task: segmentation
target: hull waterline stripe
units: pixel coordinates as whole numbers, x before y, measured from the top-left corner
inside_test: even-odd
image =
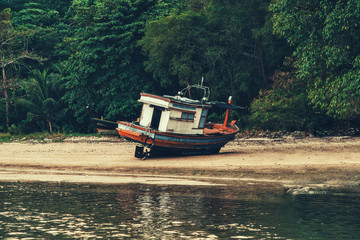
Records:
[[[132,126],[119,123],[118,128],[123,130],[136,132],[136,133],[145,135],[146,136],[150,136],[148,137],[155,140],[159,140],[169,142],[180,143],[201,144],[206,144],[211,143],[216,144],[220,142],[220,144],[224,144],[221,142],[226,142],[232,140],[234,137],[235,133],[223,136],[215,137],[202,137],[202,136],[197,138],[195,137],[187,137],[182,135],[181,137],[173,136],[169,136],[168,132],[167,135],[163,135],[160,133],[152,133],[152,132],[136,128]]]

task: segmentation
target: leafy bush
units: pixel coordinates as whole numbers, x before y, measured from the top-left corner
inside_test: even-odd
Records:
[[[272,76],[273,84],[269,90],[261,91],[258,98],[254,99],[250,107],[251,114],[249,121],[253,127],[266,130],[307,131],[314,131],[319,128],[329,125],[330,119],[321,114],[317,114],[309,104],[308,101],[306,89],[306,82],[302,81],[295,76],[295,71],[292,64],[293,60],[289,58],[284,63],[285,71],[278,71]]]

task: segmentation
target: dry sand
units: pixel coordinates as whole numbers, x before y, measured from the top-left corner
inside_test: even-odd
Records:
[[[242,182],[260,182],[272,184],[278,184],[285,187],[304,186],[359,188],[360,184],[360,137],[315,138],[311,137],[299,139],[291,138],[270,139],[266,138],[238,138],[224,147],[219,154],[200,156],[173,156],[157,158],[151,158],[144,161],[134,157],[135,144],[126,142],[120,139],[103,137],[99,138],[92,138],[69,138],[61,142],[36,143],[24,142],[0,143],[0,181],[34,181],[96,183],[114,184],[129,183],[199,185],[210,184],[222,184],[233,185]]]

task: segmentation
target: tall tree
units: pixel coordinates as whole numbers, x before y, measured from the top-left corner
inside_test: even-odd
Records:
[[[200,13],[187,12],[179,15],[165,17],[147,24],[145,37],[139,43],[147,54],[149,58],[145,64],[146,70],[153,72],[153,77],[159,80],[161,85],[165,87],[191,84],[199,81],[203,72],[204,64],[201,59],[204,53],[204,39],[202,35],[206,33],[204,26],[205,16]]]
[[[233,95],[238,104],[247,105],[253,97],[257,94],[259,89],[269,84],[268,79],[272,72],[282,61],[283,57],[288,50],[275,44],[279,41],[272,36],[271,24],[266,17],[267,13],[268,2],[262,0],[252,1],[188,0],[187,10],[179,14],[173,14],[147,23],[145,36],[139,43],[148,57],[145,66],[146,70],[153,73],[153,77],[158,80],[163,87],[185,85],[200,82],[201,76],[205,75],[207,85],[211,86],[213,97],[226,99],[228,95]],[[274,51],[277,46],[278,50]]]
[[[67,39],[71,53],[70,58],[64,63],[67,68],[66,82],[68,91],[66,98],[78,121],[82,123],[87,123],[90,116],[103,116],[109,119],[123,119],[132,118],[136,116],[138,94],[149,87],[151,83],[143,70],[143,59],[136,45],[136,41],[141,38],[144,27],[144,13],[153,5],[154,1],[141,0],[135,1],[118,0],[114,1],[106,0],[99,0],[94,3],[83,1],[74,2],[71,11],[75,14],[72,19],[73,33],[72,37]]]
[[[296,48],[294,55],[296,59],[295,67],[296,66],[298,78],[307,83],[307,90],[308,98],[315,108],[337,119],[351,120],[360,116],[360,38],[360,28],[359,24],[360,18],[360,1],[356,0],[341,0],[337,1],[325,0],[309,0],[305,1],[275,0],[270,4],[270,9],[273,13],[274,31],[279,35],[284,37],[290,44]]]
[[[10,98],[9,93],[9,89],[13,87],[14,81],[14,75],[10,74],[11,69],[10,68],[15,66],[24,65],[24,59],[40,60],[39,56],[28,50],[27,45],[27,37],[32,34],[27,31],[17,31],[13,26],[11,20],[11,14],[10,9],[4,9],[0,14],[0,63],[2,82],[1,90],[4,98],[5,104],[6,120],[6,124],[8,127],[10,123],[9,114],[9,100]]]
[[[59,11],[55,10],[56,6],[54,3],[49,2],[41,4],[41,2],[30,2],[23,5],[21,10],[13,14],[13,23],[15,28],[19,30],[33,32],[33,33],[28,39],[29,50],[30,49],[48,60],[44,63],[46,67],[51,68],[51,66],[56,65],[65,58],[63,54],[64,53],[63,48],[59,46],[65,36],[67,38],[68,30],[67,20],[64,17],[64,13],[60,13]]]

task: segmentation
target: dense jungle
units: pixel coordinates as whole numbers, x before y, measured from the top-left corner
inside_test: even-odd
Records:
[[[200,83],[202,77],[211,90],[211,100],[225,101],[231,95],[235,104],[246,108],[241,112],[232,111],[232,116],[242,130],[297,131],[318,135],[329,133],[350,132],[356,134],[360,128],[360,0],[307,0],[301,1],[279,0],[51,0],[0,0],[0,133],[25,134],[42,131],[72,133],[87,133],[95,131],[89,118],[100,117],[111,120],[135,120],[138,116],[141,104],[137,102],[140,92],[173,95],[188,85]],[[222,120],[223,114],[215,110],[207,118],[212,121]]]

